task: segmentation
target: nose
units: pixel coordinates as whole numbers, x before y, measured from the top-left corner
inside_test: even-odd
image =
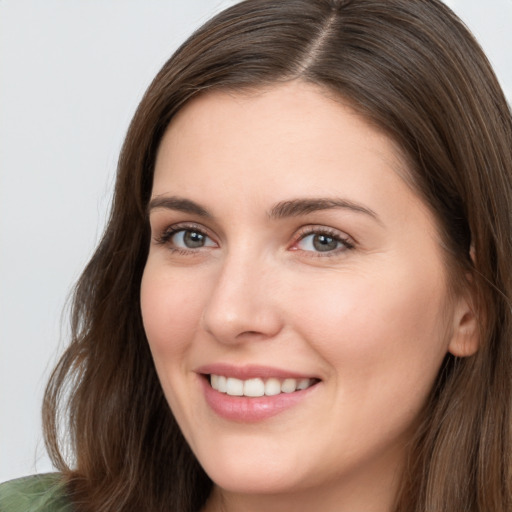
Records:
[[[281,330],[283,326],[283,319],[280,311],[277,290],[279,286],[276,269],[270,264],[261,258],[244,255],[233,255],[226,258],[214,281],[210,296],[203,311],[202,324],[203,329],[209,333],[219,342],[226,344],[242,343],[251,340],[267,340],[276,336]]]

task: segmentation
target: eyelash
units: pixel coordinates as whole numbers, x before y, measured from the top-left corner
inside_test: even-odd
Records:
[[[324,227],[304,227],[299,232],[291,246],[290,250],[301,250],[294,247],[310,235],[324,235],[341,244],[341,247],[331,251],[312,251],[302,250],[305,254],[306,253],[311,257],[330,257],[337,256],[341,253],[355,248],[355,244],[351,238],[341,235],[338,231]],[[212,240],[213,239],[206,231],[203,227],[195,224],[179,224],[171,226],[166,229],[159,235],[154,238],[157,245],[168,245],[173,236],[179,232],[192,231],[200,234]],[[180,255],[188,255],[197,253],[203,247],[196,249],[186,249],[170,246],[169,249],[173,252]]]
[[[196,249],[186,249],[174,247],[169,243],[174,235],[180,232],[192,231],[200,234],[208,238],[212,239],[205,230],[201,226],[193,224],[179,224],[168,227],[161,234],[155,237],[155,242],[159,245],[169,245],[169,249],[173,252],[179,255],[188,255],[197,253],[199,251]]]
[[[304,251],[311,257],[333,257],[338,256],[342,253],[355,248],[355,243],[350,237],[342,235],[339,231],[324,227],[306,227],[301,229],[295,241],[292,246],[292,248],[309,236],[314,235],[314,236],[323,235],[328,237],[341,244],[343,246],[331,251],[327,251],[323,252],[319,251]],[[297,251],[301,249],[293,249]]]

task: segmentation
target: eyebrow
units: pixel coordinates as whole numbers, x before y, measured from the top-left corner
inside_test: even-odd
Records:
[[[347,209],[357,213],[361,213],[370,216],[380,223],[381,222],[377,214],[369,208],[349,200],[338,198],[310,198],[305,199],[297,199],[285,201],[276,204],[269,212],[269,217],[275,219],[305,215],[317,211],[333,209]]]
[[[305,198],[303,199],[295,199],[280,202],[273,206],[268,213],[269,218],[274,219],[279,219],[291,217],[296,217],[309,214],[318,211],[334,209],[345,209],[370,216],[380,223],[381,222],[377,214],[369,208],[349,200],[338,198]],[[213,218],[213,215],[203,207],[191,200],[176,196],[162,196],[153,198],[149,203],[147,210],[148,214],[155,209],[161,208],[179,211],[196,215],[205,218]]]
[[[174,210],[197,215],[206,218],[211,218],[212,216],[207,210],[195,202],[188,199],[175,196],[170,196],[168,197],[156,197],[151,200],[148,205],[147,211],[148,215],[152,210],[159,208]]]

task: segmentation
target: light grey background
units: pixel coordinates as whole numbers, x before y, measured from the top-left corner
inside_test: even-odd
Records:
[[[130,119],[145,89],[162,64],[185,37],[220,8],[232,4],[235,0],[23,0],[0,0],[0,481],[23,475],[52,470],[44,451],[40,429],[40,406],[44,384],[67,337],[67,318],[61,314],[72,285],[90,256],[103,228],[109,205],[118,152]],[[512,0],[449,0],[448,4],[465,20],[486,50],[508,95],[512,100]]]

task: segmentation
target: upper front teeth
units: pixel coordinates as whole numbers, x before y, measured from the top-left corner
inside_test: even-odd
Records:
[[[308,388],[314,383],[314,379],[297,379],[289,378],[282,380],[271,378],[264,380],[260,378],[253,378],[245,380],[213,374],[209,377],[212,388],[220,392],[233,396],[245,396],[252,397],[271,396],[283,393],[291,393],[297,390],[302,390]]]

